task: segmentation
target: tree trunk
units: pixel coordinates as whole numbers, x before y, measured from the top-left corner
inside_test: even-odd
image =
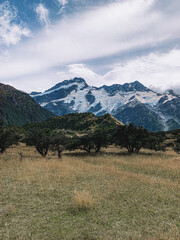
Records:
[[[58,158],[59,158],[63,157],[61,156],[62,150],[59,150],[58,148]]]
[[[100,151],[101,147],[97,147],[95,150],[96,154],[97,153]]]

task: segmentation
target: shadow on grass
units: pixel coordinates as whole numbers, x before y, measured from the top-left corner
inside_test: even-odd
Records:
[[[88,233],[86,233],[82,236],[80,236],[76,238],[71,239],[73,240],[98,240],[98,238],[88,236]]]
[[[77,216],[83,216],[88,214],[91,210],[90,208],[79,208],[69,207],[67,210],[67,211],[70,215]]]
[[[106,152],[108,151],[101,151],[97,153],[93,152],[89,153],[85,152],[70,152],[64,153],[65,156],[78,157],[82,158],[87,157],[97,157],[104,156],[102,157],[107,156],[120,156],[118,157],[125,156],[153,156],[160,157],[164,156],[164,152],[144,152],[134,153],[130,153],[127,151],[114,152],[112,151]]]
[[[76,237],[78,238],[72,238],[72,240],[98,240],[98,238],[89,236],[87,232],[86,232],[81,236]]]

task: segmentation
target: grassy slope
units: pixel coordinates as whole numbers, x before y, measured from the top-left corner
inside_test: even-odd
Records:
[[[27,94],[12,87],[8,85],[5,85],[0,83],[0,116],[2,117],[6,124],[14,124],[20,126],[21,126],[28,123],[33,122],[43,121],[54,116],[52,113],[43,108],[38,104]]]
[[[172,239],[176,240],[180,239],[180,157],[173,152],[163,153],[143,152],[139,155],[130,156],[116,148],[109,148],[107,154],[101,153],[97,156],[91,155],[90,156],[82,152],[69,153],[65,153],[61,162],[54,156],[50,154],[46,160],[42,159],[33,148],[19,146],[15,149],[9,149],[7,153],[1,156],[0,175],[1,179],[0,194],[0,240],[13,239],[56,240],[60,239],[65,240],[93,240],[98,239],[102,240],[119,239],[168,240]],[[87,209],[82,210],[78,210],[78,205],[87,204]],[[19,161],[19,152],[23,152],[23,160]]]
[[[57,129],[62,129],[76,131],[84,131],[91,130],[97,127],[107,128],[111,127],[113,128],[117,126],[118,125],[123,125],[123,124],[109,114],[105,114],[99,117],[91,113],[71,113],[73,114],[62,115],[64,116],[56,117],[52,118],[40,123],[31,123],[26,125],[24,128],[28,130],[34,128],[48,128],[52,130]]]

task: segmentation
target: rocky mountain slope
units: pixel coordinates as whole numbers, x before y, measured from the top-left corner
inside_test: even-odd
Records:
[[[14,124],[19,126],[32,122],[43,121],[54,116],[54,114],[43,108],[32,98],[27,94],[12,87],[11,86],[0,83],[0,117],[4,119],[5,124]]]
[[[108,113],[110,114],[125,124],[133,122],[138,126],[143,126],[151,131],[155,131],[168,130],[180,128],[180,96],[175,95],[173,91],[169,91],[163,94],[157,93],[146,87],[137,81],[131,83],[127,83],[123,85],[116,84],[111,86],[103,86],[99,88],[87,85],[84,79],[80,78],[75,78],[71,80],[66,80],[58,84],[42,93],[37,93],[33,92],[31,95],[40,105],[57,115],[62,115],[70,113],[79,113],[88,112],[93,113],[98,116]]]

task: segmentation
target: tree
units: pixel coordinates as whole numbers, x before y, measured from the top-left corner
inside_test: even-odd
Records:
[[[97,129],[93,132],[90,132],[87,134],[81,136],[77,136],[77,135],[70,139],[67,147],[68,150],[73,150],[78,149],[83,150],[89,153],[93,150],[97,153],[98,152],[99,152],[102,147],[107,147],[109,142],[110,136],[111,135],[108,135],[107,131],[106,131],[102,129]]]
[[[147,130],[142,128],[142,127],[137,128],[134,124],[130,123],[129,125],[125,126],[121,126],[117,127],[117,130],[115,135],[116,139],[116,144],[121,146],[127,148],[128,152],[131,153],[138,153],[143,146],[145,145],[147,137],[148,137],[148,132]]]
[[[78,149],[83,150],[84,150],[89,153],[94,149],[94,143],[93,138],[91,134],[86,134],[88,135],[84,135],[79,138],[79,144]]]
[[[8,129],[5,127],[3,127],[3,121],[0,117],[0,152],[1,154],[5,152],[5,150],[11,146],[11,145],[18,144],[19,137],[15,132],[13,129]]]
[[[153,132],[149,133],[149,134],[146,144],[145,143],[144,148],[157,151],[166,151],[166,149],[167,145],[164,142],[166,138],[166,135],[163,133],[158,132],[156,133]]]
[[[173,149],[175,149],[173,150],[179,154],[180,152],[180,136],[178,136],[176,142],[175,140],[175,145]]]
[[[115,134],[115,143],[120,146],[123,147],[127,148],[128,152],[131,153],[137,153],[139,152],[141,148],[145,148],[154,150],[158,151],[159,150],[165,150],[165,148],[162,144],[163,139],[161,135],[158,136],[158,134],[151,133],[146,129],[142,127],[137,127],[132,123],[128,124],[130,125],[122,126],[118,126],[116,131]]]
[[[36,150],[43,156],[41,157],[46,157],[47,154],[50,147],[51,139],[51,134],[49,130],[50,129],[46,129],[38,130],[40,129],[35,130],[35,129],[28,133],[28,134],[25,140],[25,143],[29,146],[35,146]]]
[[[61,159],[61,155],[64,149],[65,151],[66,147],[67,144],[68,140],[68,139],[65,134],[61,133],[58,133],[54,134],[51,138],[51,147],[50,147],[52,151],[57,151],[59,159],[60,157]]]
[[[69,138],[69,140],[66,146],[66,149],[70,151],[78,149],[88,151],[86,152],[90,153],[94,146],[92,141],[89,137],[89,135],[85,134],[87,135],[80,136],[74,135],[73,137]]]
[[[108,147],[110,141],[110,137],[111,137],[109,132],[108,131],[108,130],[100,128],[98,129],[97,129],[93,132],[91,136],[92,140],[92,141],[94,144],[94,149],[96,153],[100,151],[102,147]]]

